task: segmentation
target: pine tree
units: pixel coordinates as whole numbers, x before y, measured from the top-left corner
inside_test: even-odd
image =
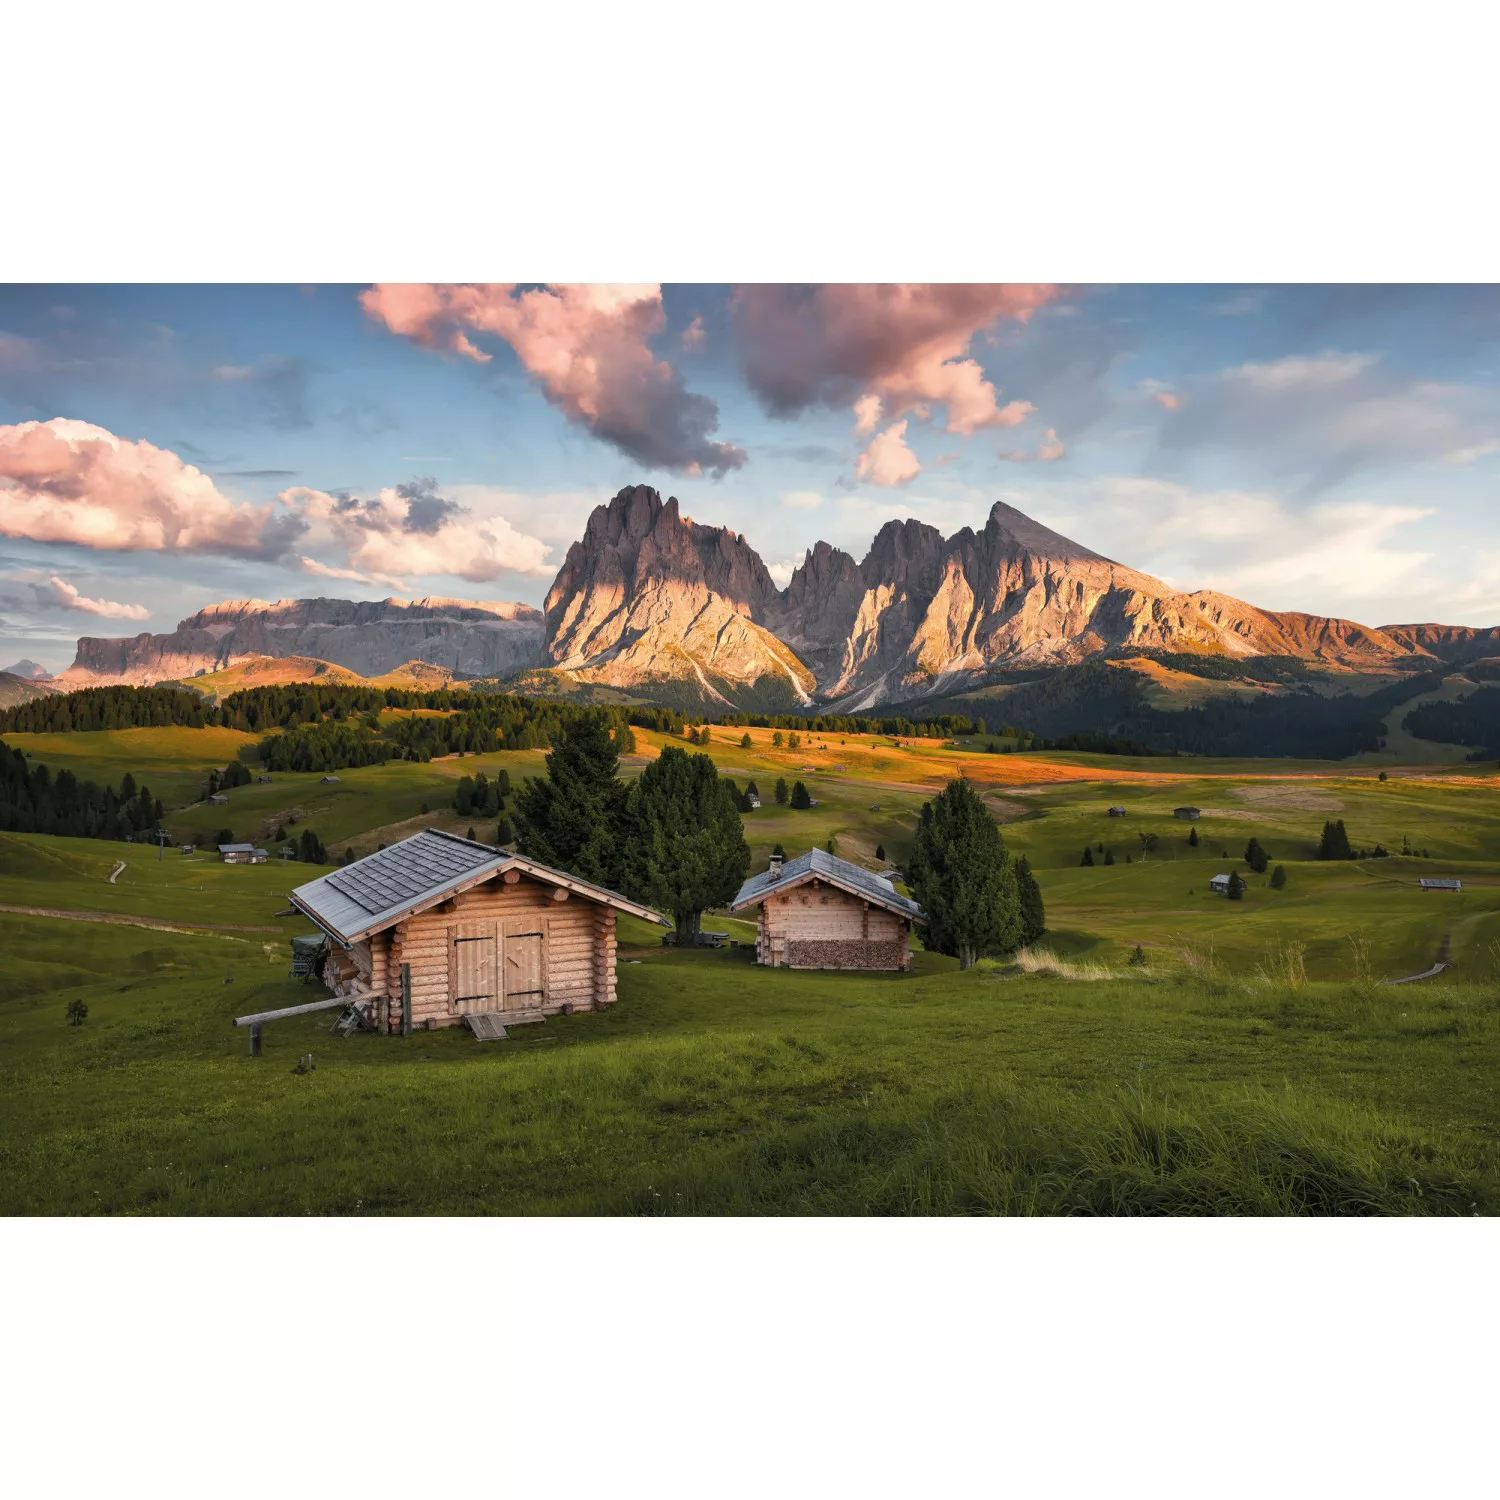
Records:
[[[1081,866],[1090,867],[1094,865],[1093,851],[1091,847],[1085,846],[1081,862]]]
[[[1148,962],[1141,943],[1137,943],[1134,948],[1127,962],[1132,966],[1145,966]]]
[[[1039,940],[1046,931],[1045,909],[1042,895],[1027,858],[1024,854],[1017,860],[1015,868],[1020,912],[1020,944],[1027,947]]]
[[[830,835],[826,842],[825,847],[827,853],[833,856],[837,856],[838,848],[836,836]]]
[[[781,731],[778,730],[773,733],[772,740],[772,746],[775,748],[781,748],[784,743],[784,737]]]
[[[1104,866],[1112,866],[1115,862],[1112,848],[1105,851]]]
[[[1252,837],[1247,844],[1244,857],[1247,864],[1254,873],[1263,873],[1268,866],[1269,860],[1268,854],[1260,844],[1257,838]]]
[[[750,734],[744,733],[740,742],[740,748],[752,748],[753,743]]]
[[[502,815],[498,822],[496,833],[496,844],[502,846],[508,846],[514,842],[514,831],[508,818]]]
[[[805,810],[811,807],[811,799],[808,790],[802,780],[797,780],[794,785],[791,792],[790,801],[791,808],[799,810]]]
[[[785,850],[781,843],[777,842],[773,847],[772,854],[777,857],[785,859]]]
[[[1326,821],[1323,828],[1317,857],[1321,860],[1337,860],[1354,858],[1343,820]]]
[[[510,796],[512,789],[511,779],[506,769],[501,769],[498,775],[497,782],[498,791],[503,798]]]
[[[1284,866],[1278,864],[1272,873],[1269,884],[1274,889],[1279,890],[1285,887],[1287,878]]]
[[[626,721],[616,725],[613,736],[618,754],[630,754],[635,753],[637,748],[636,739],[633,729]]]
[[[466,837],[471,841],[477,841],[477,831],[474,825],[470,825],[467,830]]]
[[[982,954],[1011,952],[1020,943],[1022,926],[1017,877],[999,830],[984,803],[965,779],[951,780],[938,797],[924,805],[907,871],[908,885],[928,918],[925,940],[929,948],[958,957],[962,969],[969,969]]]
[[[788,785],[785,778],[778,778],[774,790],[774,800],[779,805],[786,805],[789,797]]]
[[[596,712],[575,718],[563,728],[546,759],[547,776],[528,780],[516,796],[513,814],[519,853],[610,887],[618,885],[626,790],[617,777],[619,754],[606,715]]]
[[[1197,847],[1200,841],[1197,829],[1192,827],[1187,841],[1190,847]]]
[[[877,844],[875,851],[875,859],[880,862],[886,861],[886,853],[883,844]]]
[[[679,944],[695,942],[704,910],[727,903],[735,896],[749,862],[749,848],[727,784],[719,776],[711,758],[667,746],[630,789],[626,813],[622,863],[623,888],[638,899],[673,912]]]
[[[1229,878],[1226,893],[1228,900],[1242,900],[1244,895],[1245,883],[1237,871],[1232,871]]]

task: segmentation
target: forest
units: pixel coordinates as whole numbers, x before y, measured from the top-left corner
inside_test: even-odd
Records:
[[[128,772],[118,788],[79,779],[65,768],[54,775],[45,764],[30,764],[23,751],[0,744],[0,827],[7,831],[106,839],[127,839],[156,828],[164,809],[145,786],[138,787]]]
[[[1500,754],[1500,687],[1482,687],[1452,702],[1431,702],[1419,705],[1406,714],[1402,721],[1403,728],[1419,738],[1477,748],[1476,759]]]

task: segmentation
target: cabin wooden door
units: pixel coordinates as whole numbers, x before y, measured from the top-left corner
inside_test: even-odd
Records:
[[[502,1006],[498,935],[495,923],[461,925],[453,930],[452,994],[456,1011],[462,1014],[499,1010]]]
[[[518,1011],[540,1009],[546,1004],[546,923],[533,917],[511,920],[505,924],[502,967],[503,977],[504,1009]]]

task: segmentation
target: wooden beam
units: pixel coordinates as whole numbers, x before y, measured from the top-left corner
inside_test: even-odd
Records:
[[[514,869],[510,869],[505,871],[502,878],[504,883],[508,885],[514,885],[519,883],[521,877],[520,872]]]
[[[358,997],[352,996],[340,996],[314,1002],[234,1018],[233,1025],[237,1027],[260,1024],[264,1022],[327,1009],[346,1006],[354,1002]]]
[[[559,886],[554,888],[551,893],[551,899],[556,902],[564,902],[568,900],[570,893],[567,888]]]

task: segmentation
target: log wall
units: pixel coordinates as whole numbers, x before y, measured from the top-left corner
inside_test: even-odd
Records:
[[[412,1024],[419,1029],[430,1021],[440,1026],[461,1024],[463,1011],[489,1009],[488,1004],[474,1003],[460,1008],[453,995],[456,971],[454,940],[458,937],[493,937],[495,962],[504,974],[506,933],[544,931],[544,1000],[536,1009],[548,1014],[607,1006],[616,1000],[616,912],[573,893],[564,901],[554,899],[555,887],[522,877],[511,884],[499,877],[400,923],[372,939],[362,962],[375,997],[372,1018],[382,1030],[399,1031],[401,1016],[401,965],[411,965]],[[504,1006],[503,993],[497,993],[493,1009]]]
[[[789,890],[769,895],[759,906],[756,949],[758,963],[799,968],[838,968],[904,970],[910,966],[909,920],[814,878]]]

